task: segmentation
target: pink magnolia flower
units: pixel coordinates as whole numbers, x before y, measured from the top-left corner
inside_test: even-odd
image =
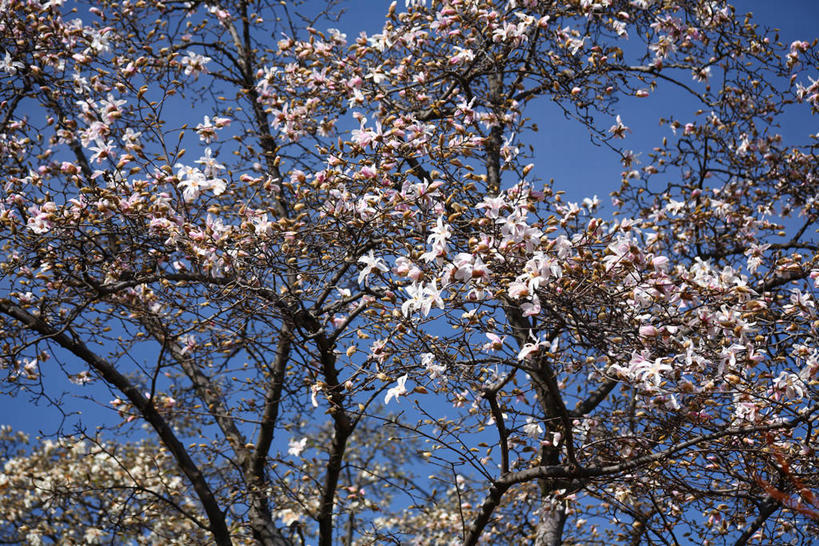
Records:
[[[533,295],[530,302],[524,302],[521,306],[521,310],[524,317],[534,316],[541,312],[541,307],[540,300],[537,295]]]
[[[51,230],[54,226],[55,214],[57,210],[57,205],[51,201],[44,203],[41,207],[33,206],[28,211],[33,215],[27,219],[27,228],[36,234],[44,234]]]
[[[659,358],[652,360],[648,360],[641,354],[633,354],[629,367],[629,375],[643,383],[646,388],[653,388],[658,386],[662,380],[664,372],[672,371],[673,367],[665,363],[663,358]]]
[[[502,196],[493,197],[487,196],[475,207],[481,209],[481,208],[486,209],[485,213],[486,217],[495,219],[499,217],[499,212],[507,206],[506,199]]]
[[[454,276],[455,280],[468,281],[473,278],[485,278],[491,273],[480,257],[465,253],[459,253],[455,258],[453,263],[454,269]]]
[[[639,327],[639,333],[641,337],[654,337],[659,333],[656,327],[652,325],[648,324],[649,325],[644,325]]]
[[[506,336],[501,337],[493,333],[489,332],[485,334],[490,341],[482,346],[483,351],[494,351],[502,349],[506,339]]]
[[[85,147],[89,147],[91,144],[102,140],[110,134],[110,127],[105,123],[96,119],[90,123],[88,127],[80,132],[80,138],[81,144]]]
[[[107,123],[111,123],[122,116],[121,106],[125,105],[128,101],[121,99],[116,99],[109,93],[106,99],[103,99],[100,104],[104,121]]]
[[[383,131],[380,122],[376,121],[375,130],[365,127],[366,118],[361,118],[360,124],[360,128],[356,129],[351,132],[351,140],[363,148],[370,146],[374,143],[380,141],[383,137]]]
[[[468,63],[474,60],[475,54],[471,49],[463,48],[459,46],[455,46],[456,54],[451,56],[449,60],[449,64],[457,64]]]
[[[517,280],[509,284],[507,292],[510,297],[514,299],[518,299],[522,297],[528,296],[530,293],[528,286],[526,283]]]
[[[110,158],[115,156],[114,150],[116,147],[112,142],[96,140],[97,146],[92,146],[88,148],[95,152],[89,159],[93,163],[101,163],[105,159]]]
[[[535,353],[539,352],[544,345],[543,341],[539,341],[535,342],[531,342],[524,344],[517,356],[517,360],[525,360]]]
[[[267,213],[261,215],[254,218],[253,219],[254,230],[256,234],[263,237],[268,236],[272,233],[274,222],[269,221]]]
[[[374,167],[368,166],[363,166],[359,171],[359,177],[363,179],[368,180],[373,179],[377,177],[378,171]]]

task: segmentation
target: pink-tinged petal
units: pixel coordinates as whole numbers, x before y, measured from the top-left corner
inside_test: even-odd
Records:
[[[644,325],[639,328],[639,332],[640,336],[645,337],[653,337],[657,335],[658,331],[656,327],[652,325]]]

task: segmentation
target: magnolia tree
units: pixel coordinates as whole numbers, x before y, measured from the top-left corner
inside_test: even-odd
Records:
[[[97,401],[97,409],[48,428],[52,437],[33,439],[3,428],[0,482],[0,541],[256,544],[656,544],[810,544],[819,534],[816,463],[819,417],[819,329],[813,282],[819,278],[816,135],[795,135],[779,121],[819,110],[818,53],[810,42],[780,43],[721,0],[430,0],[390,6],[380,33],[349,36],[331,28],[342,4],[110,0],[72,10],[60,1],[2,0],[0,12],[0,332],[3,393],[58,406],[64,393]],[[536,128],[549,104],[586,129],[604,160],[622,161],[622,178],[610,181],[614,207],[600,211],[597,197],[569,203],[552,184]],[[675,116],[661,120],[662,136],[637,159],[626,106],[656,96],[675,101]]]

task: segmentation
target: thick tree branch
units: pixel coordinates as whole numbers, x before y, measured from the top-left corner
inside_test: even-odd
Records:
[[[324,482],[322,487],[317,518],[319,526],[319,546],[333,546],[333,516],[335,504],[335,497],[347,443],[355,427],[344,406],[345,397],[336,366],[335,344],[327,338],[319,321],[307,311],[302,311],[295,316],[296,324],[308,330],[315,339],[319,350],[321,371],[325,384],[324,388],[330,407],[328,411],[333,420],[333,433]]]
[[[734,544],[734,546],[745,546],[751,538],[770,516],[776,512],[780,505],[772,499],[767,499],[761,504],[758,516],[743,532]]]
[[[615,380],[609,380],[601,385],[599,388],[591,392],[587,398],[578,403],[574,409],[569,414],[572,418],[576,418],[586,416],[598,406],[601,402],[605,400],[608,395],[619,382]]]
[[[497,391],[493,389],[488,389],[484,391],[483,396],[489,402],[491,411],[498,431],[499,443],[501,450],[501,472],[506,474],[509,470],[509,459],[508,432],[505,426],[503,417],[503,413],[500,408],[497,401]]]
[[[275,360],[272,366],[269,388],[266,397],[265,406],[253,456],[252,467],[252,475],[259,479],[263,479],[266,459],[273,439],[278,416],[284,382],[286,368],[289,358],[292,341],[292,332],[289,323],[283,321]]]
[[[482,504],[475,519],[469,528],[463,541],[463,546],[474,546],[478,541],[483,531],[490,520],[493,513],[499,504],[504,494],[512,484],[493,484],[490,488],[489,494]]]

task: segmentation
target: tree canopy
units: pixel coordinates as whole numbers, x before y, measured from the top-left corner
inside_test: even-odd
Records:
[[[5,428],[0,434],[0,543],[266,544],[812,544],[819,533],[817,458],[819,411],[817,135],[793,134],[786,120],[819,112],[817,43],[784,43],[722,0],[418,0],[390,6],[380,32],[350,36],[332,28],[344,2],[106,0],[73,9],[59,0],[0,0],[0,390],[17,398],[61,406],[62,391],[95,402],[98,411],[72,415],[46,439]],[[572,202],[552,182],[539,135],[551,130],[542,105],[550,105],[588,133],[600,157],[620,161],[623,175],[609,182],[611,208],[594,196]],[[645,149],[633,150],[626,103],[665,96],[675,103],[673,115],[659,119],[663,135]],[[578,157],[577,185],[593,157]]]

